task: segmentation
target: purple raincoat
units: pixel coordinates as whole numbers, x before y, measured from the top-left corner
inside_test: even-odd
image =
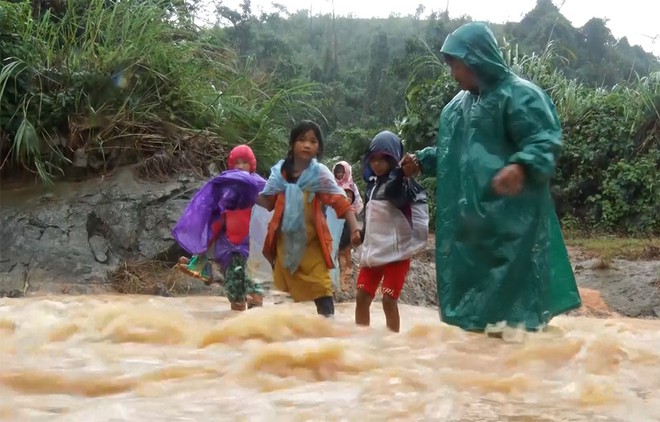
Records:
[[[236,210],[254,207],[259,194],[264,187],[266,182],[262,177],[255,173],[250,173],[240,170],[227,170],[209,181],[197,192],[188,205],[183,214],[173,229],[173,236],[180,246],[193,256],[203,254],[207,251],[209,240],[212,235],[211,227],[213,222],[220,218],[225,210]],[[229,264],[233,253],[238,253],[247,259],[249,252],[249,236],[239,245],[233,245],[222,231],[214,243],[214,259],[225,269]]]

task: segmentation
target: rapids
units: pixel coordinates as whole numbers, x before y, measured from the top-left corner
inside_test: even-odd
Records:
[[[266,303],[266,307],[239,314],[230,312],[226,299],[217,297],[166,298],[149,296],[58,296],[0,300],[0,421],[217,421],[338,420],[543,421],[660,421],[660,321],[574,317],[557,317],[545,333],[529,334],[505,330],[503,340],[470,333],[440,323],[437,310],[401,305],[402,334],[387,333],[379,303],[372,305],[372,327],[367,329],[353,326],[353,303],[338,304],[334,321],[315,316],[313,305]]]

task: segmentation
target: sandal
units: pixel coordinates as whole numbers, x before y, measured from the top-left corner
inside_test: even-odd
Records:
[[[213,275],[211,263],[205,258],[201,258],[196,255],[189,260],[185,257],[180,257],[176,266],[180,271],[194,278],[201,280],[207,287],[213,283]],[[201,265],[203,266],[200,272],[199,269]]]

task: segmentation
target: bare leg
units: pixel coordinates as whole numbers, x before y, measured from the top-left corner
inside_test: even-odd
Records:
[[[348,284],[348,280],[350,276],[351,267],[350,248],[340,251],[339,255],[340,269],[340,285],[342,291],[347,291],[349,288]],[[348,258],[346,253],[348,250]]]
[[[353,274],[352,251],[352,247],[348,247],[345,252],[346,268],[347,278],[347,280],[350,284]]]
[[[373,298],[362,289],[358,289],[356,297],[355,319],[356,325],[369,326],[370,324],[370,306],[373,300]]]
[[[400,328],[400,319],[398,307],[398,301],[392,297],[388,295],[383,295],[382,304],[384,312],[386,319],[386,324],[388,328],[394,332],[399,332]]]
[[[352,248],[348,247],[343,251],[346,263],[346,267],[350,274],[352,272],[353,267],[352,262],[352,254],[351,256]]]
[[[251,309],[255,307],[262,307],[263,305],[263,298],[261,295],[257,294],[250,294],[252,295],[248,296],[248,301],[247,305],[248,309]]]

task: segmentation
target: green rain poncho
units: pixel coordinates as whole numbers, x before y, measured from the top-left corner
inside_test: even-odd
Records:
[[[441,52],[463,61],[478,75],[480,93],[460,92],[442,111],[436,148],[430,147],[416,153],[423,173],[436,176],[436,252],[437,280],[441,317],[444,322],[472,331],[483,331],[488,324],[505,322],[510,326],[524,325],[527,330],[541,329],[554,316],[580,306],[581,302],[550,193],[549,182],[554,173],[557,155],[561,148],[561,128],[555,108],[549,97],[537,86],[514,75],[504,61],[492,32],[483,24],[470,22],[447,37]],[[491,189],[492,179],[500,169],[513,162],[523,165],[527,174],[523,191],[515,197],[500,197]]]

